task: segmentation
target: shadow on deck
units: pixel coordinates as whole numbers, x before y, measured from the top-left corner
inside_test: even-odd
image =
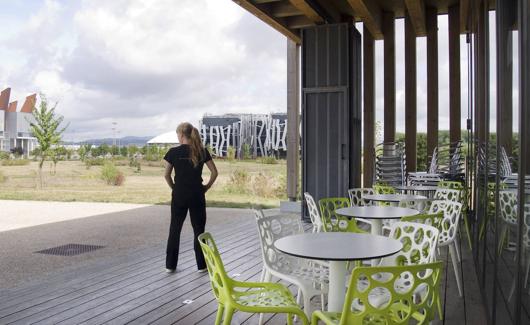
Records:
[[[163,244],[109,260],[72,272],[57,274],[40,282],[0,291],[0,324],[108,324],[214,324],[217,305],[211,292],[207,274],[197,274],[191,239],[188,232],[181,244],[182,249],[177,274],[164,273],[165,249]],[[257,231],[253,217],[249,212],[248,217],[235,217],[229,220],[214,217],[209,218],[207,230],[213,234],[218,244],[226,268],[230,275],[242,281],[259,279],[262,265]],[[436,323],[455,324],[486,324],[485,313],[482,305],[471,255],[466,244],[462,242],[463,259],[462,266],[465,293],[463,298],[459,298],[451,262],[446,263],[444,277],[441,281],[445,320]],[[233,324],[257,324],[258,315],[235,313]],[[286,324],[284,315],[270,315],[265,316],[266,324]],[[444,247],[442,254],[446,260],[447,251]],[[291,285],[290,290],[296,295],[296,289]],[[318,301],[314,301],[315,307],[319,306]]]

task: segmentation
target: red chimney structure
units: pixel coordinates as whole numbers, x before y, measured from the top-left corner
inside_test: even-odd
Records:
[[[9,103],[11,88],[7,88],[0,92],[0,110],[7,110]]]
[[[32,95],[27,96],[23,105],[21,109],[21,112],[28,113],[32,113],[34,107],[36,102],[36,94],[32,94]]]

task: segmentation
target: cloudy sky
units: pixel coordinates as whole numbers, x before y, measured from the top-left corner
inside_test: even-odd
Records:
[[[0,88],[12,87],[12,100],[22,101],[28,93],[43,92],[53,102],[58,101],[57,111],[70,123],[65,139],[80,140],[112,136],[113,121],[118,124],[119,136],[132,135],[138,136],[155,135],[172,130],[181,121],[197,122],[203,114],[219,114],[233,112],[278,112],[286,110],[286,38],[229,0],[133,0],[94,0],[80,1],[30,0],[0,0],[0,19],[4,28],[0,34]],[[440,129],[448,128],[448,98],[447,17],[439,18],[440,58]],[[403,131],[404,105],[404,74],[403,21],[397,21],[397,97],[398,131]],[[418,38],[418,129],[426,130],[425,107],[425,39]],[[383,96],[383,69],[377,69],[377,119],[382,120]],[[462,38],[462,70],[466,69],[467,56],[465,42]],[[462,82],[463,112],[466,106],[466,81],[464,73]],[[379,41],[376,46],[377,59],[382,61],[383,44]]]

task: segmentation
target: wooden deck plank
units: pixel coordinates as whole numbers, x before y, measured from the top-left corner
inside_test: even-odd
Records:
[[[183,242],[178,273],[170,275],[161,272],[164,261],[163,246],[142,250],[128,258],[88,268],[75,277],[68,272],[66,283],[62,283],[60,273],[52,279],[14,290],[14,302],[0,299],[0,323],[17,322],[21,324],[37,323],[50,324],[201,324],[208,325],[214,322],[217,309],[217,303],[211,291],[208,275],[195,273],[195,262],[190,238]],[[253,218],[249,213],[249,218],[240,218],[231,223],[212,222],[208,230],[214,235],[229,274],[239,273],[238,280],[244,281],[248,280],[255,281],[259,279],[262,267],[260,245]],[[442,299],[445,299],[445,318],[447,324],[476,324],[485,319],[472,258],[467,246],[462,245],[462,262],[464,281],[464,297],[459,299],[452,266],[446,250],[442,249],[441,259],[446,261],[446,270],[441,281]],[[249,324],[256,324],[259,315],[236,312],[234,323]],[[266,314],[263,319],[267,325],[285,324],[285,315],[277,314]],[[295,295],[297,290],[295,286],[276,279],[273,281],[285,284]],[[313,309],[320,308],[319,296],[312,300]],[[31,293],[36,288],[44,288],[42,293]],[[186,299],[194,299],[190,305],[181,303]],[[6,290],[3,295],[9,296]]]
[[[43,305],[53,305],[62,304],[67,314],[80,318],[84,314],[88,312],[100,312],[98,305],[108,304],[109,300],[113,302],[112,306],[118,303],[119,299],[125,297],[132,292],[139,294],[163,286],[167,280],[167,274],[163,272],[162,267],[151,264],[142,269],[135,271],[135,276],[131,277],[124,281],[120,280],[111,283],[102,288],[94,288],[94,286],[86,287],[91,293],[86,293],[84,289],[62,297],[58,301],[55,300]],[[179,273],[187,274],[195,272],[195,258],[192,250],[190,249],[181,258]],[[57,314],[57,308],[51,308],[45,313],[38,316],[46,318]],[[158,265],[163,265],[165,259],[160,256],[159,261]],[[57,322],[57,315],[52,321]],[[234,248],[230,246],[227,251]],[[242,237],[237,237],[236,241]],[[62,301],[66,299],[66,303]]]
[[[3,309],[0,312],[0,320],[5,321],[6,313],[10,315],[23,310],[32,306],[39,305],[40,308],[45,308],[47,305],[56,303],[55,299],[66,299],[71,298],[73,294],[81,292],[87,294],[101,288],[106,288],[108,285],[117,282],[115,281],[122,282],[135,276],[140,276],[147,270],[153,267],[153,264],[162,264],[160,263],[153,263],[153,259],[149,259],[147,262],[136,266],[133,270],[123,270],[123,273],[115,275],[111,273],[109,278],[104,277],[100,278],[93,282],[88,282],[82,285],[77,284],[69,288],[55,292],[52,294],[46,294],[26,302],[15,305],[15,309]],[[194,259],[192,252],[192,248],[184,250],[182,258],[190,260]],[[162,259],[163,255],[156,253],[155,259]],[[187,246],[192,247],[191,239],[187,244]],[[85,291],[90,290],[89,293]]]
[[[68,287],[73,284],[77,285],[81,285],[86,281],[90,281],[101,276],[102,269],[109,274],[112,272],[126,270],[143,262],[149,262],[149,260],[163,255],[165,245],[162,243],[160,246],[159,254],[145,258],[145,253],[149,251],[149,255],[153,251],[152,247],[133,252],[124,257],[120,258],[105,259],[102,263],[94,263],[94,266],[90,266],[80,275],[79,270],[75,270],[62,274],[50,277],[35,284],[24,285],[21,289],[10,289],[4,291],[2,298],[7,298],[11,301],[12,305],[20,304],[26,295],[28,300],[34,300],[36,292],[42,296],[49,295],[52,291],[58,291],[57,286],[49,286],[48,283],[54,283],[61,282],[60,288]],[[209,228],[213,228],[218,236],[223,236],[234,232],[234,227],[241,226],[241,229],[245,229],[246,225],[241,225],[241,219],[224,225],[215,224]],[[181,246],[185,248],[184,251],[189,249],[189,244],[192,239],[192,235],[184,233]],[[112,267],[109,267],[109,261],[112,261]]]
[[[3,308],[0,312],[0,322],[6,322],[6,315],[9,316],[8,321],[17,316],[26,316],[31,312],[46,310],[50,306],[54,306],[72,300],[76,294],[87,295],[91,293],[101,294],[106,292],[96,292],[99,290],[103,290],[113,285],[126,285],[128,280],[137,276],[145,276],[145,272],[157,265],[163,265],[163,255],[157,251],[153,251],[155,256],[136,266],[133,270],[129,269],[122,270],[123,273],[116,274],[110,273],[108,278],[104,276],[100,278],[95,276],[96,281],[91,282],[89,281],[80,285],[76,284],[68,288],[54,292],[53,294],[46,294],[22,304],[16,301],[15,309]],[[194,261],[191,237],[185,244],[188,248],[183,250],[181,257],[181,262]],[[239,232],[225,236],[230,241],[237,241],[246,235]],[[161,266],[158,266],[154,272],[160,273]],[[158,263],[153,263],[153,259],[158,259]],[[241,229],[246,229],[244,224]],[[225,238],[221,236],[221,241]]]
[[[93,317],[88,318],[82,321],[91,324],[100,324],[105,323],[119,315],[125,310],[130,310],[131,306],[126,304],[138,299],[141,304],[150,297],[146,297],[149,293],[153,293],[158,296],[169,293],[165,284],[163,282],[161,286],[150,287],[132,294],[124,295],[112,302],[112,306],[107,306],[101,305],[97,307],[98,314]],[[192,285],[184,287],[176,287],[172,293],[177,292],[185,297],[181,300],[189,299],[193,299],[194,292],[200,288],[206,292],[210,292],[210,282],[207,274],[197,274],[194,270],[190,273],[186,274],[177,273],[176,276],[182,276],[178,284],[182,285],[191,283]],[[238,254],[226,260],[228,266],[238,266],[242,269],[246,268],[247,259],[245,256],[251,250],[243,250]],[[83,315],[77,315],[77,320],[86,317]]]

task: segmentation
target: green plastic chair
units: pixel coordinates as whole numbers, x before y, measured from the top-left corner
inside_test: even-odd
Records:
[[[396,194],[395,188],[394,188],[391,186],[384,184],[379,183],[372,186],[376,194]]]
[[[345,208],[350,206],[350,201],[348,198],[338,197],[331,198],[324,198],[319,200],[319,204],[323,226],[324,232],[346,232],[363,233],[367,233],[367,232],[359,228],[355,219],[355,218],[346,217],[337,214],[336,210],[340,208]]]
[[[396,189],[391,186],[384,184],[381,183],[377,183],[373,185],[373,187],[375,194],[396,194]],[[393,204],[390,202],[377,202],[376,205],[383,206],[390,206]]]
[[[219,305],[215,322],[216,325],[222,324],[227,325],[231,324],[233,313],[237,310],[249,313],[287,313],[287,324],[293,324],[292,315],[296,315],[301,319],[303,324],[309,324],[308,320],[301,308],[297,305],[293,296],[289,290],[283,285],[276,283],[266,283],[242,282],[231,279],[226,272],[217,247],[210,233],[205,232],[198,237],[201,248],[205,257],[213,293]]]
[[[438,183],[438,187],[444,189],[451,189],[460,191],[459,194],[459,201],[462,205],[462,216],[464,221],[465,227],[469,248],[472,249],[471,233],[467,215],[468,193],[462,182],[452,181],[441,181]],[[442,199],[440,198],[434,198],[437,199]]]
[[[312,314],[312,324],[317,325],[319,320],[329,325],[376,324],[427,324],[434,319],[434,306],[436,298],[439,294],[439,284],[442,267],[442,262],[433,262],[435,263],[401,266],[369,267],[358,267],[353,270],[342,311],[340,313],[316,311]],[[395,285],[398,281],[401,285]],[[358,285],[367,283],[368,285]]]

